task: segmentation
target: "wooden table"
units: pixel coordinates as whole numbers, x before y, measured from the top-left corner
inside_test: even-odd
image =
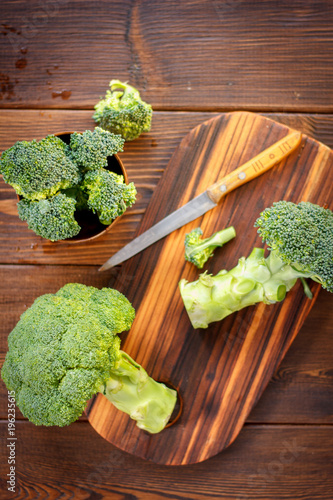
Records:
[[[173,152],[186,133],[195,126],[219,113],[240,110],[255,111],[297,129],[333,148],[333,78],[332,49],[333,8],[331,2],[299,1],[294,2],[225,0],[90,1],[64,0],[31,1],[3,0],[1,4],[0,129],[0,151],[4,150],[19,140],[37,138],[60,131],[93,129],[93,106],[104,93],[112,77],[127,81],[139,89],[143,97],[154,109],[153,125],[150,132],[125,145],[121,158],[138,189],[138,200],[118,225],[118,233],[104,236],[84,246],[63,243],[51,244],[34,235],[17,217],[15,193],[10,186],[0,182],[0,278],[2,287],[0,356],[2,364],[7,348],[7,336],[25,309],[41,294],[55,291],[67,282],[76,281],[100,287],[109,285],[111,273],[97,273],[98,267],[112,254],[133,238],[154,190]],[[0,498],[35,499],[199,499],[218,498],[239,500],[262,499],[333,499],[332,447],[333,443],[333,352],[332,295],[321,290],[319,298],[277,372],[234,443],[219,455],[196,465],[167,467],[148,462],[118,450],[99,436],[84,417],[69,427],[60,429],[36,427],[16,412],[15,493],[6,491],[9,468],[7,390],[1,381],[1,451]]]

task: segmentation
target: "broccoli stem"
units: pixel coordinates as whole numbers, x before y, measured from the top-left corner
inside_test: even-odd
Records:
[[[162,383],[157,382],[148,375],[145,370],[128,355],[124,352],[120,350],[120,358],[112,369],[110,377],[106,383],[100,388],[100,392],[118,409],[128,414],[132,419],[136,420],[138,427],[151,433],[158,433],[165,427],[169,420],[175,406],[177,398],[177,393]]]
[[[294,286],[298,278],[305,278],[311,275],[299,271],[293,266],[287,265],[272,251],[268,257],[264,259],[264,249],[254,248],[249,257],[240,259],[236,267],[228,272],[223,270],[214,276],[203,273],[197,281],[188,283],[184,278],[179,282],[180,292],[191,322],[194,328],[207,328],[211,322],[220,321],[229,315],[246,307],[260,302],[271,304],[282,301],[285,297],[287,292]]]
[[[115,91],[120,90],[123,92],[121,96],[118,97],[121,99],[125,96],[132,94],[138,94],[138,93],[137,89],[127,83],[124,83],[118,80],[112,80],[110,83],[110,87],[112,92]]]
[[[186,257],[190,258],[193,254],[197,254],[203,251],[208,248],[212,248],[213,251],[216,247],[220,247],[235,237],[236,233],[234,227],[231,226],[215,233],[210,237],[204,239],[202,243],[197,244],[193,250],[189,250]]]

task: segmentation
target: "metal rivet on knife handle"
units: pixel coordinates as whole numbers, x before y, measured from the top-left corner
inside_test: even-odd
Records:
[[[265,171],[271,168],[298,147],[301,141],[302,136],[300,132],[296,131],[291,133],[262,152],[237,169],[228,174],[208,188],[206,192],[213,202],[218,203],[222,197],[237,187],[260,175]]]

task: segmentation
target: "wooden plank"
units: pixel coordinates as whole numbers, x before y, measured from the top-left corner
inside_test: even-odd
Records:
[[[146,208],[171,156],[182,139],[192,128],[209,119],[219,115],[210,113],[169,113],[159,112],[154,114],[152,130],[135,141],[125,144],[125,150],[120,156],[127,170],[130,181],[134,181],[138,190],[138,198],[136,203],[117,224],[115,233],[109,233],[94,241],[85,244],[69,245],[62,242],[50,243],[37,236],[27,228],[26,223],[19,220],[16,207],[16,195],[12,188],[0,180],[0,247],[1,263],[52,264],[102,264],[115,252],[134,237]],[[20,140],[40,139],[51,133],[64,131],[93,129],[94,125],[90,111],[50,110],[0,110],[0,148],[1,152]],[[290,127],[297,129],[310,136],[333,147],[333,115],[326,116],[290,114],[267,115]]]
[[[319,297],[304,324],[301,330],[257,405],[246,420],[253,423],[309,423],[326,424],[333,423],[333,385],[332,374],[333,358],[333,323],[331,319],[332,297],[328,292],[321,291]],[[98,287],[108,286],[111,279],[110,273],[98,273],[96,268],[91,266],[15,266],[0,266],[0,279],[3,291],[0,303],[0,365],[2,365],[7,349],[7,336],[14,327],[22,313],[31,305],[35,298],[43,294],[56,292],[60,287],[69,282],[78,282]],[[0,419],[6,419],[6,404],[7,392],[2,380],[0,386]],[[23,417],[17,409],[17,418]],[[120,273],[119,268],[115,272]]]
[[[176,499],[181,500],[268,500],[295,499],[332,500],[333,479],[331,455],[332,445],[332,427],[322,426],[246,426],[235,443],[222,453],[208,461],[194,465],[169,467],[150,463],[125,453],[111,445],[96,434],[88,423],[82,422],[61,429],[36,427],[29,423],[18,423],[16,429],[16,498],[59,498],[81,500],[90,498],[152,500]],[[2,498],[13,498],[12,492],[5,497],[6,480],[8,469],[6,448],[1,446],[0,470]],[[7,422],[0,422],[0,432],[3,439],[7,437]]]
[[[214,275],[222,268],[229,269],[238,262],[236,256],[248,255],[254,246],[262,245],[256,231],[249,232],[249,213],[253,224],[260,212],[275,201],[285,199],[296,202],[308,200],[321,205],[332,203],[332,169],[333,155],[330,149],[305,136],[301,147],[277,167],[231,193],[217,210],[208,213],[156,243],[123,265],[122,276],[134,276],[130,283],[115,282],[134,304],[137,314],[130,333],[125,339],[124,348],[158,380],[168,381],[178,389],[184,404],[181,418],[162,433],[152,436],[141,433],[126,416],[117,412],[100,394],[95,400],[89,415],[90,422],[101,435],[123,449],[160,463],[172,464],[191,463],[207,459],[227,446],[235,439],[244,421],[263,391],[296,335],[312,304],[305,296],[301,285],[294,289],[283,303],[268,307],[263,304],[254,309],[250,308],[211,326],[208,332],[193,331],[177,289],[179,280],[184,277],[190,281],[197,279],[197,269],[185,263],[183,245],[185,234],[199,224],[208,235],[220,228],[233,224],[239,237],[223,251],[223,265],[216,258],[205,268]],[[186,136],[172,158],[147,210],[140,233],[203,191],[209,185],[289,133],[289,129],[263,117],[249,113],[239,112],[219,116],[199,126]],[[110,419],[116,423],[117,432],[113,432],[108,425]],[[180,167],[183,173],[181,178],[176,177]],[[319,286],[313,284],[313,291],[318,292]],[[218,160],[221,156],[225,158],[222,164]]]
[[[292,423],[333,423],[333,323],[332,312],[333,298],[331,294],[322,290],[314,306],[297,336],[259,401],[248,417],[246,422]]]
[[[330,2],[271,2],[267,0],[256,1],[255,6],[241,1],[226,2],[197,0],[140,2],[114,1],[111,8],[108,1],[86,3],[83,8],[79,0],[49,2],[45,4],[37,1],[2,0],[1,45],[1,107],[68,108],[91,109],[105,91],[111,78],[118,78],[130,82],[139,88],[144,98],[158,110],[215,110],[224,111],[237,109],[333,112],[333,102],[331,53],[333,48],[331,33],[333,14]]]

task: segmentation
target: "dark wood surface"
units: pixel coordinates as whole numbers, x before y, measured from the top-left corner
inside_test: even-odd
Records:
[[[155,110],[152,131],[126,146],[122,158],[131,179],[138,184],[139,200],[122,221],[117,237],[98,241],[90,248],[41,249],[43,244],[17,219],[14,192],[2,182],[0,188],[0,273],[2,285],[0,313],[1,360],[5,354],[7,336],[21,314],[38,295],[56,290],[70,280],[105,287],[111,280],[109,274],[96,272],[100,264],[135,235],[152,195],[174,150],[189,130],[219,112],[245,109],[262,113],[333,147],[332,27],[333,13],[331,2],[225,1],[136,1],[64,2],[48,1],[48,11],[37,1],[8,0],[1,2],[0,147],[1,152],[19,139],[39,138],[49,133],[70,129],[83,130],[95,126],[91,118],[95,101],[103,95],[111,78],[124,79],[137,86]],[[17,491],[13,495],[6,492],[7,456],[7,408],[5,388],[1,382],[1,498],[91,498],[155,500],[165,498],[194,499],[218,498],[231,499],[332,499],[333,389],[332,296],[322,290],[315,305],[283,361],[235,442],[222,453],[200,464],[188,466],[160,466],[132,456],[119,450],[98,435],[85,418],[65,429],[36,428],[17,414]]]

